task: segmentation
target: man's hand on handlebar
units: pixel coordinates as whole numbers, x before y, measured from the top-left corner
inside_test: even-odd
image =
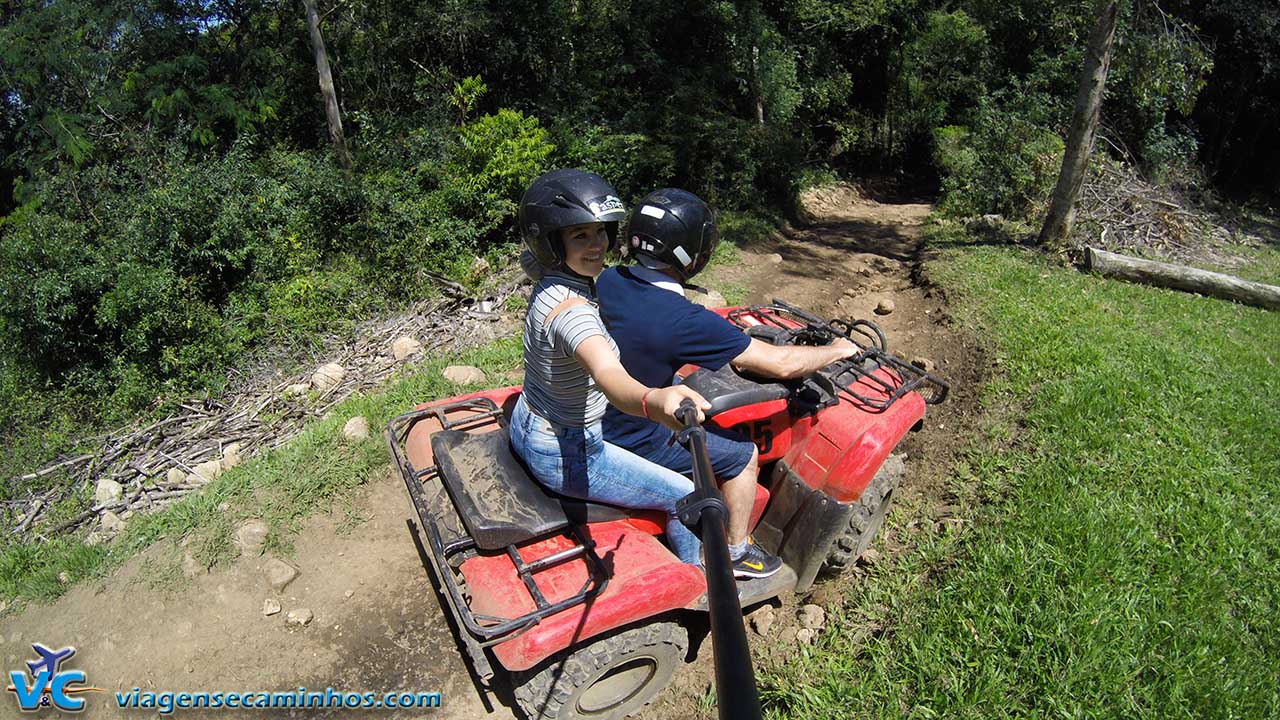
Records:
[[[711,404],[701,395],[692,389],[681,384],[668,387],[656,389],[649,394],[647,402],[648,415],[651,419],[660,423],[673,430],[680,430],[684,425],[683,421],[677,414],[682,402],[687,399],[693,402],[699,423],[705,419],[705,411],[711,409]]]
[[[832,342],[830,346],[843,349],[847,351],[846,355],[839,359],[846,359],[852,357],[862,350],[860,347],[849,339],[842,337],[837,337]]]

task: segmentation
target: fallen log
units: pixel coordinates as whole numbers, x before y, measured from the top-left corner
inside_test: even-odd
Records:
[[[1280,287],[1245,280],[1229,275],[1173,264],[1148,260],[1112,253],[1089,246],[1086,250],[1086,268],[1105,276],[1138,283],[1181,290],[1235,301],[1272,310],[1280,310]]]

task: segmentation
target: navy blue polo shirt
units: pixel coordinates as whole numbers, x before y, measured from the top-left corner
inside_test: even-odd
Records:
[[[629,374],[639,382],[652,387],[669,386],[677,370],[688,363],[716,371],[746,350],[751,339],[723,318],[670,290],[658,287],[638,277],[627,268],[609,268],[596,279],[600,315],[619,350],[620,361]],[[604,436],[607,441],[643,456],[664,448],[670,432],[656,422],[623,413],[610,404],[603,419]]]

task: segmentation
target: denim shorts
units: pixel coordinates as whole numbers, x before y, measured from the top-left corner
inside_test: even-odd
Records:
[[[707,452],[716,478],[723,480],[735,478],[749,465],[756,449],[754,443],[735,431],[724,429],[709,423],[704,425]],[[657,464],[687,476],[692,473],[692,460],[690,452],[679,443],[673,441],[674,432],[659,425],[661,432],[656,441],[646,443],[644,447],[629,448],[634,452]]]
[[[573,427],[553,423],[533,412],[522,398],[515,406],[509,428],[512,449],[525,463],[533,477],[546,488],[561,495],[628,508],[661,510],[667,514],[666,533],[670,548],[685,563],[699,563],[700,547],[697,537],[678,520],[675,510],[678,501],[693,491],[694,486],[689,478],[605,441],[600,421],[584,427]]]

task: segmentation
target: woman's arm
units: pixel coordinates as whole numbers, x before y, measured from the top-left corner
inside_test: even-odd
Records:
[[[684,424],[674,416],[682,400],[687,398],[694,401],[699,421],[704,419],[704,411],[711,406],[702,396],[690,388],[680,385],[663,388],[650,388],[638,382],[627,373],[603,336],[594,335],[581,341],[574,352],[575,358],[592,377],[611,403],[622,411],[635,416],[645,416],[672,429],[680,429]]]

